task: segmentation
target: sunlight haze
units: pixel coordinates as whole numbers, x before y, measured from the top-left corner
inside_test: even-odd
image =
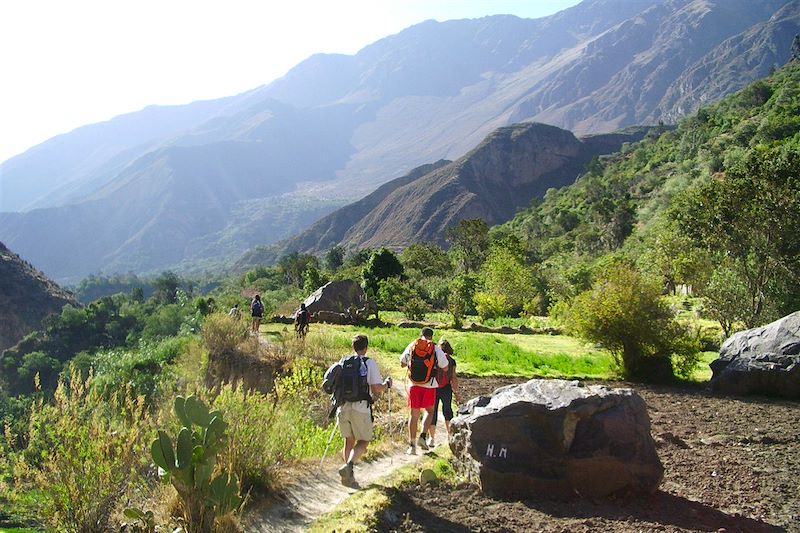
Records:
[[[543,17],[576,4],[580,0],[425,0],[379,1],[374,0],[273,2],[238,0],[222,2],[176,0],[127,2],[88,0],[69,1],[7,1],[0,4],[0,71],[4,80],[0,88],[1,162],[56,135],[151,105],[170,105],[234,95],[270,82],[315,52],[353,54],[370,43],[428,19],[446,20],[508,13],[527,18]]]

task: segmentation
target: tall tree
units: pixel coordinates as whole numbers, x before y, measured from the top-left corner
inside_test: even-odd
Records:
[[[457,225],[449,227],[446,231],[446,238],[451,244],[451,251],[461,271],[468,273],[477,272],[488,254],[490,241],[488,225],[481,219],[466,219],[460,221]]]

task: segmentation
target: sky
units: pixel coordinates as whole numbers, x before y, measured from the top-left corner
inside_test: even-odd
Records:
[[[544,17],[576,4],[579,0],[101,0],[0,0],[0,163],[56,135],[152,105],[171,105],[238,94],[265,84],[284,75],[289,69],[314,53],[354,54],[368,44],[428,19],[447,20],[509,13],[524,18]]]

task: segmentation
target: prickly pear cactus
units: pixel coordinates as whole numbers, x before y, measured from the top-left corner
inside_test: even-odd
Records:
[[[238,479],[235,474],[219,473],[211,480],[216,466],[217,455],[224,443],[226,426],[221,411],[212,411],[201,401],[193,396],[185,398],[178,396],[175,401],[174,410],[182,426],[174,442],[166,432],[158,430],[158,436],[151,445],[151,455],[154,462],[159,468],[163,478],[171,482],[183,500],[188,532],[211,532],[215,517],[224,515],[238,508],[241,503]]]

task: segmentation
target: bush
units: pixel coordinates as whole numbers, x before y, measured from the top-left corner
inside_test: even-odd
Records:
[[[237,320],[223,313],[216,313],[206,317],[201,333],[202,338],[210,353],[217,355],[229,355],[235,353],[238,346],[248,338],[249,330],[249,324],[243,321]]]
[[[474,300],[476,311],[483,321],[484,320],[506,316],[511,309],[504,294],[490,294],[483,292],[477,292],[474,296]]]
[[[625,265],[618,264],[610,266],[601,278],[595,281],[592,288],[576,297],[569,312],[567,322],[570,329],[580,337],[599,344],[610,350],[626,378],[645,381],[665,381],[672,378],[673,371],[682,376],[689,375],[696,362],[697,343],[689,337],[685,329],[675,321],[669,308],[661,297],[661,290],[658,283],[644,278],[635,270]],[[673,370],[672,361],[673,356],[678,362],[678,366]]]
[[[130,487],[139,480],[138,469],[143,463],[142,452],[149,427],[149,421],[144,411],[144,400],[131,394],[129,390],[122,389],[109,400],[103,397],[92,388],[92,376],[84,382],[77,373],[72,373],[68,385],[62,380],[55,392],[52,406],[39,401],[32,408],[29,430],[30,442],[15,471],[16,482],[32,482],[40,492],[43,500],[42,516],[46,517],[50,526],[59,531],[101,532],[110,531],[110,518]]]

